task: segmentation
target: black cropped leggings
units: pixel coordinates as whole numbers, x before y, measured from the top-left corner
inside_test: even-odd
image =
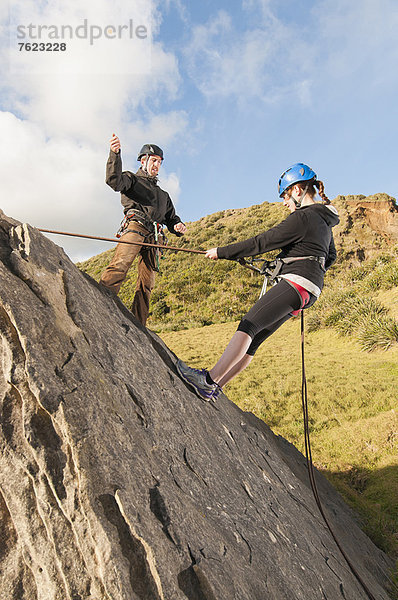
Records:
[[[253,356],[261,344],[292,316],[292,312],[301,308],[302,304],[302,299],[299,293],[293,285],[282,279],[267,292],[264,296],[260,298],[243,318],[238,326],[238,330],[248,334],[252,338],[252,342],[246,354]]]

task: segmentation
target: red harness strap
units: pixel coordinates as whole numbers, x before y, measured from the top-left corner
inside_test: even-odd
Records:
[[[301,297],[302,301],[302,304],[300,309],[291,312],[292,316],[297,316],[310,300],[310,295],[308,291],[300,285],[298,283],[288,280],[287,281],[296,288]]]

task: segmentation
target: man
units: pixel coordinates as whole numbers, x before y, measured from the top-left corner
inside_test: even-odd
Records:
[[[148,317],[150,296],[155,283],[156,259],[156,249],[139,245],[139,242],[154,243],[161,225],[165,224],[171,233],[181,236],[186,232],[186,227],[176,213],[169,194],[158,186],[157,177],[163,158],[163,150],[154,144],[144,144],[138,156],[141,166],[135,174],[129,171],[122,171],[121,146],[119,138],[113,133],[110,143],[110,151],[106,169],[106,182],[113,190],[121,192],[121,202],[123,206],[125,217],[121,230],[121,240],[138,243],[134,245],[119,243],[112,260],[101,275],[100,283],[117,294],[134,259],[138,256],[138,275],[135,294],[131,310],[138,320],[145,326]]]

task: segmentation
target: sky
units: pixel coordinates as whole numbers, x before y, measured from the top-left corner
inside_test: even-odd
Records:
[[[398,0],[128,0],[67,0],[14,0],[0,5],[1,46],[0,53],[0,161],[1,209],[8,215],[37,227],[113,237],[123,216],[119,196],[105,184],[105,168],[111,134],[120,136],[124,170],[137,170],[136,156],[143,143],[154,143],[164,148],[165,158],[160,174],[160,185],[170,193],[182,221],[193,221],[216,211],[278,201],[277,184],[280,174],[294,162],[307,162],[324,182],[327,196],[385,193],[398,198],[397,158],[398,36]],[[111,247],[109,243],[50,236],[75,261],[86,259]]]

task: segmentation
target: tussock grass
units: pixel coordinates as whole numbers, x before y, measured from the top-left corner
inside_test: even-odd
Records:
[[[384,350],[389,349],[392,345],[397,343],[398,339],[398,321],[395,319],[383,313],[379,314],[369,321],[369,319],[363,320],[359,322],[358,333],[358,339],[363,349],[366,350],[371,351],[377,348]]]
[[[378,349],[386,350],[398,343],[397,294],[398,268],[398,261],[394,251],[391,255],[381,255],[359,267],[347,268],[343,265],[336,269],[332,278],[328,279],[325,289],[308,318],[308,331],[315,331],[325,327],[333,327],[341,335],[353,335],[358,341],[362,349],[366,351],[372,351]]]

